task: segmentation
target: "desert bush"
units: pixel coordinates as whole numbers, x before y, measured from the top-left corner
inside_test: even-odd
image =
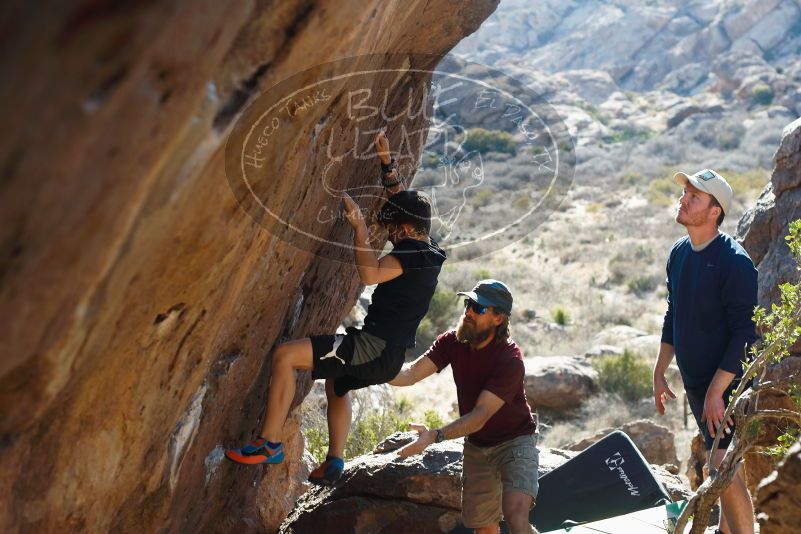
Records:
[[[657,288],[661,281],[661,277],[647,274],[640,274],[628,280],[627,285],[628,292],[638,295],[636,296],[641,296],[651,292]]]
[[[652,372],[650,367],[642,357],[626,349],[622,355],[611,355],[595,359],[592,364],[599,375],[599,385],[605,391],[616,394],[625,400],[635,401],[647,396],[652,393]]]
[[[632,126],[612,132],[605,140],[606,142],[614,144],[632,140],[638,142],[642,142],[646,141],[655,135],[654,131],[647,128],[640,128]]]
[[[493,198],[493,192],[489,189],[481,189],[472,196],[472,202],[475,206],[479,208],[488,206],[491,202]]]
[[[438,335],[444,332],[454,324],[460,313],[459,300],[452,291],[442,289],[438,287],[431,299],[428,312],[419,325],[417,332],[417,340],[418,348],[422,351],[426,350]]]
[[[754,194],[761,191],[769,181],[770,175],[770,171],[765,169],[757,168],[752,169],[740,172],[732,170],[721,170],[720,174],[728,181],[732,188],[735,198],[742,201],[750,199]]]
[[[650,181],[648,185],[648,191],[647,198],[651,204],[659,206],[668,206],[676,203],[679,195],[679,186],[670,178],[658,178]]]
[[[551,317],[553,322],[561,326],[567,326],[570,322],[571,318],[567,310],[561,307],[557,307],[551,311]]]
[[[751,99],[754,104],[768,106],[766,105],[770,105],[774,97],[774,94],[771,88],[766,84],[758,84],[753,87],[752,92],[752,99]]]
[[[516,144],[511,134],[498,130],[488,130],[481,128],[471,128],[466,131],[463,138],[461,139],[463,148],[467,152],[475,150],[483,154],[491,152],[497,152],[506,153],[512,155],[516,155]]]
[[[513,207],[519,210],[525,210],[530,207],[531,201],[528,195],[519,195],[513,202]]]
[[[405,399],[395,400],[388,388],[384,390],[370,388],[350,393],[354,408],[353,420],[345,448],[345,457],[349,459],[372,451],[378,443],[394,432],[409,430],[408,424],[412,420],[413,404]],[[318,462],[324,461],[328,448],[328,435],[327,424],[324,412],[314,403],[304,403],[303,430],[306,448]],[[433,416],[428,416],[430,421]]]

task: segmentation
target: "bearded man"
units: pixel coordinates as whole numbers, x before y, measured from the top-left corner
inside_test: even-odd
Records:
[[[462,512],[464,526],[485,534],[498,532],[500,519],[504,518],[512,533],[534,533],[528,521],[529,510],[533,507],[538,488],[538,459],[536,424],[525,395],[523,354],[519,346],[510,338],[509,321],[513,299],[507,286],[498,280],[481,280],[471,291],[458,294],[465,296],[465,308],[456,329],[441,334],[427,351],[414,362],[406,365],[390,384],[397,386],[409,386],[451,365],[457,392],[460,418],[438,429],[429,429],[420,423],[411,425],[418,433],[418,439],[398,452],[402,457],[420,453],[431,444],[465,436],[462,479]]]

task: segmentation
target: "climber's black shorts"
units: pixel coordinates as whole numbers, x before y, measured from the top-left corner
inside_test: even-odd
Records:
[[[705,443],[705,450],[710,451],[714,441],[715,435],[710,435],[707,428],[706,422],[701,423],[701,417],[703,412],[706,393],[711,383],[706,383],[696,387],[685,388],[689,406],[704,439]],[[718,449],[727,449],[733,437],[734,429],[732,425],[730,434],[724,432],[718,445]],[[731,392],[739,386],[740,380],[736,379],[727,387],[726,392],[723,396],[724,406],[728,407]]]
[[[337,396],[344,396],[348,391],[388,382],[397,376],[405,360],[406,347],[388,345],[384,340],[366,332],[353,328],[347,328],[345,334],[310,336],[313,353],[313,366],[312,375],[314,379],[334,379],[334,391]]]

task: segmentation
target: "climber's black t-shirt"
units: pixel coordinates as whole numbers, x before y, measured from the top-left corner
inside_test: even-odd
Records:
[[[403,274],[391,280],[378,284],[373,294],[364,323],[363,330],[383,339],[390,345],[398,345],[410,348],[415,346],[415,334],[419,324],[428,311],[430,301],[434,293],[442,264],[446,258],[445,253],[432,238],[430,243],[412,239],[406,239],[397,243],[389,254],[397,258],[403,269]]]

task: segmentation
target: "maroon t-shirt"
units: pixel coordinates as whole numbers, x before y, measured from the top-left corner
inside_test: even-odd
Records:
[[[473,411],[480,393],[485,389],[503,400],[504,404],[485,424],[480,430],[468,436],[468,442],[478,446],[493,446],[522,435],[532,434],[536,427],[524,390],[524,366],[522,353],[518,345],[512,341],[494,342],[479,350],[472,350],[469,345],[458,341],[454,330],[440,335],[424,355],[433,361],[440,372],[450,363],[457,391],[460,416]]]

